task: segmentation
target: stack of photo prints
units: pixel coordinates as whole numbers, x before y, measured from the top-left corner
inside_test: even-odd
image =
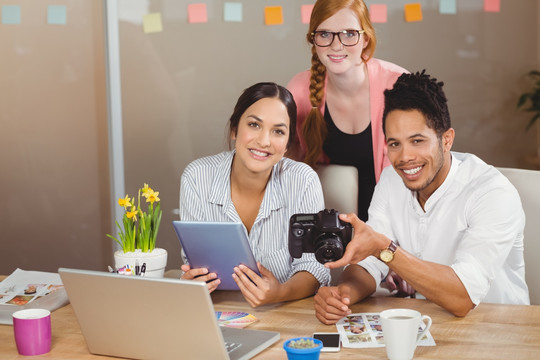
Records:
[[[43,297],[59,289],[63,288],[60,278],[57,274],[31,271],[26,271],[19,269],[15,269],[17,270],[0,283],[0,304],[20,306],[26,305]]]
[[[384,347],[384,339],[382,329],[382,325],[379,313],[355,313],[347,316],[338,321],[336,325],[337,329],[341,336],[342,346],[348,348],[359,348]],[[428,330],[419,341],[417,346],[436,346],[435,342],[430,332]],[[419,332],[426,326],[422,321]]]
[[[26,271],[21,269],[17,269],[0,283],[0,324],[12,324],[12,313],[18,310],[29,308],[43,308],[52,311],[65,305],[69,302],[67,295],[61,281],[59,274],[39,271]]]

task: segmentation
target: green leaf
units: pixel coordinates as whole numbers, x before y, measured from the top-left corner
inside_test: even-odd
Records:
[[[534,81],[534,86],[531,92],[527,92],[520,95],[517,104],[517,108],[529,112],[534,113],[532,117],[529,121],[526,127],[525,131],[528,131],[540,117],[540,71],[536,70],[532,70],[526,75]]]
[[[534,124],[536,120],[540,118],[540,113],[537,114],[533,116],[533,117],[528,124],[526,128],[526,130],[529,130]]]
[[[520,97],[517,104],[517,108],[519,108],[526,102],[529,97],[529,94],[527,93],[525,93],[520,96]]]
[[[115,237],[109,234],[107,234],[105,235],[112,239],[116,241],[120,246],[123,246],[122,242]]]

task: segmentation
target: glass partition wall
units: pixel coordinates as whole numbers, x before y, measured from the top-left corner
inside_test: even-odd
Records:
[[[63,1],[60,7],[52,8],[47,1],[12,1],[0,0],[2,19],[0,26],[1,67],[0,72],[0,166],[1,170],[0,181],[0,274],[9,274],[18,267],[25,270],[56,271],[61,266],[105,270],[111,258],[111,241],[104,235],[111,231],[106,90],[104,45],[103,8],[101,1]]]
[[[159,190],[164,212],[158,243],[169,251],[169,269],[180,265],[180,246],[170,223],[177,215],[180,176],[186,165],[194,159],[227,150],[226,125],[235,103],[242,90],[258,81],[272,81],[286,85],[293,75],[311,67],[311,49],[306,40],[308,25],[302,22],[302,5],[314,3],[279,0],[272,2],[245,0],[236,1],[236,17],[232,17],[227,0],[210,0],[195,2],[204,5],[204,10],[189,8],[192,2],[173,0],[118,0],[126,192],[131,194],[146,181]],[[388,19],[386,23],[374,23],[378,41],[375,57],[396,63],[412,71],[426,70],[444,82],[455,129],[457,134],[453,150],[474,153],[495,166],[522,167],[524,154],[536,151],[534,132],[524,133],[527,113],[516,111],[515,104],[522,85],[522,75],[537,65],[538,33],[538,2],[534,0],[521,0],[505,6],[497,13],[484,12],[481,1],[459,2],[456,14],[440,14],[438,2],[422,0],[423,21],[409,23],[405,22],[403,8],[407,1],[387,1]],[[283,23],[278,25],[265,25],[266,6],[278,6],[282,9]]]
[[[300,23],[300,6],[297,2],[281,1],[288,21],[284,26],[266,27],[263,19],[264,1],[241,1],[243,22],[224,22],[224,1],[218,0],[204,1],[208,18],[207,23],[189,23],[188,2],[173,0],[147,1],[120,0],[118,3],[122,93],[122,114],[124,130],[124,147],[126,192],[133,194],[145,181],[160,192],[163,216],[157,244],[169,251],[168,268],[178,268],[181,264],[180,245],[171,223],[178,218],[180,176],[187,164],[197,158],[228,150],[227,122],[239,95],[245,88],[259,81],[273,81],[285,85],[293,74],[309,65],[309,51],[304,38],[305,25]],[[148,14],[159,14],[163,31],[145,32],[144,16]],[[279,52],[294,54],[282,57]]]
[[[305,38],[307,26],[302,20],[302,5],[314,2],[240,0],[233,3],[233,15],[228,0],[211,0],[196,2],[205,6],[206,21],[194,22],[202,12],[190,13],[190,1],[170,0],[63,0],[59,6],[36,0],[22,2],[0,0],[2,15],[0,26],[0,48],[2,52],[0,72],[0,167],[0,227],[1,231],[0,274],[8,274],[16,268],[49,271],[65,266],[103,270],[112,263],[113,243],[104,235],[114,231],[113,213],[118,210],[117,197],[130,193],[132,197],[143,183],[148,183],[160,193],[164,215],[157,244],[169,251],[168,268],[177,268],[181,264],[179,244],[170,221],[177,219],[180,175],[189,161],[227,149],[226,123],[242,90],[258,81],[272,81],[285,85],[293,75],[310,67],[311,52]],[[412,71],[426,69],[444,82],[456,135],[454,150],[475,153],[494,166],[521,167],[524,156],[535,151],[535,134],[523,132],[529,114],[515,110],[516,98],[526,89],[522,75],[538,66],[540,6],[536,0],[520,0],[504,5],[499,13],[484,13],[481,1],[459,2],[456,14],[440,14],[437,2],[421,0],[423,18],[422,22],[404,22],[403,7],[407,1],[383,1],[388,7],[388,22],[374,24],[378,41],[375,56],[398,64]],[[117,45],[121,98],[114,104],[107,102],[107,41],[105,7],[108,3],[117,6]],[[266,6],[281,6],[283,24],[265,25]],[[107,127],[108,112],[115,104],[119,106],[121,130]],[[119,146],[122,153],[120,164],[114,164],[114,146]],[[119,140],[110,131],[120,131]],[[153,23],[145,23],[151,13]]]

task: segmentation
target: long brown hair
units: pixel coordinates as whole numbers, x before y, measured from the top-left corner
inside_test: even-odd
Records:
[[[325,88],[326,69],[318,57],[316,52],[316,48],[311,35],[319,26],[324,21],[332,16],[340,10],[346,8],[354,12],[358,18],[363,30],[365,30],[364,36],[368,37],[368,43],[361,55],[364,62],[369,60],[373,55],[376,45],[375,31],[372,25],[367,7],[363,0],[317,0],[312,11],[307,37],[307,41],[312,45],[311,74],[309,90],[310,92],[310,100],[312,108],[302,126],[302,135],[306,144],[306,151],[304,162],[313,167],[319,158],[322,151],[322,146],[327,134],[327,130],[323,115],[320,110]]]

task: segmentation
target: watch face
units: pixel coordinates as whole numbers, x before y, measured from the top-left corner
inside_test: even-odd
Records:
[[[381,251],[380,255],[380,259],[386,263],[391,261],[393,259],[394,255],[394,254],[391,250],[385,249]]]

